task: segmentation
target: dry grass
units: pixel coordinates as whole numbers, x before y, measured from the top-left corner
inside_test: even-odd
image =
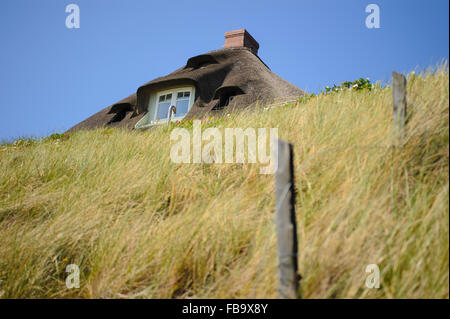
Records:
[[[46,140],[26,145],[0,145],[0,293],[3,298],[81,297],[88,298],[277,298],[277,260],[274,215],[274,189],[273,176],[260,175],[258,164],[240,165],[173,164],[169,156],[169,129],[163,127],[143,132],[119,130],[104,135],[104,130],[76,133],[67,140]],[[411,116],[405,146],[395,149],[391,147],[391,88],[362,92],[348,91],[314,98],[304,103],[229,117],[219,122],[221,127],[278,127],[280,137],[293,142],[295,154],[300,271],[304,278],[300,284],[304,298],[449,298],[449,177],[448,173],[449,147],[449,71],[444,65],[437,72],[411,76],[408,83]],[[377,263],[381,271],[381,289],[365,288],[365,266]],[[65,267],[69,263],[79,264],[81,271],[81,289],[67,289]]]

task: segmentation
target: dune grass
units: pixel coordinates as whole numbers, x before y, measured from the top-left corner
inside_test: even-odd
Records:
[[[277,298],[277,258],[274,219],[274,177],[259,174],[259,164],[175,164],[170,161],[170,128],[160,127],[149,131],[106,130],[82,131],[65,138],[25,141],[0,147],[0,297],[8,298]],[[351,90],[317,96],[299,103],[225,117],[214,124],[221,128],[229,127],[278,128],[279,137],[294,143],[297,198],[296,203],[299,245],[299,270],[302,276],[301,293],[304,298],[449,298],[449,292],[449,112],[449,78],[447,65],[435,71],[409,76],[408,93],[410,118],[404,145],[393,149],[391,140],[392,94],[390,87],[355,92]],[[365,285],[367,264],[377,264],[381,272],[381,289],[368,289]],[[80,289],[67,289],[65,267],[72,263],[81,267]]]

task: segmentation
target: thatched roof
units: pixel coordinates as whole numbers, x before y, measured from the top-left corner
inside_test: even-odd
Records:
[[[92,129],[103,126],[122,127],[133,128],[139,119],[142,118],[143,114],[135,114],[136,104],[136,93],[133,94],[112,105],[107,107],[74,126],[68,131],[74,131],[84,129]]]
[[[207,114],[214,114],[221,111],[216,110],[221,98],[226,95],[235,95],[232,103],[227,107],[227,111],[248,107],[257,102],[262,104],[304,95],[304,91],[284,80],[272,72],[262,60],[248,48],[244,47],[225,48],[190,58],[184,66],[170,74],[153,80],[139,87],[136,93],[106,108],[73,127],[71,130],[86,129],[102,126],[119,126],[132,128],[147,111],[148,99],[151,93],[171,87],[181,85],[192,85],[196,87],[195,102],[185,118],[200,118]]]

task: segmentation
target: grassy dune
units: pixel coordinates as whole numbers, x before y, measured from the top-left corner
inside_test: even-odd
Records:
[[[4,298],[80,297],[87,298],[277,298],[277,258],[274,219],[274,183],[272,175],[259,175],[259,164],[173,164],[170,159],[170,128],[161,127],[149,131],[99,130],[78,132],[68,138],[25,141],[0,146],[0,295]],[[393,148],[391,139],[392,93],[390,87],[358,92],[349,90],[315,97],[296,104],[230,116],[207,125],[220,127],[278,127],[279,137],[294,143],[297,197],[296,203],[299,241],[299,268],[302,275],[301,290],[303,298],[449,298],[449,81],[448,68],[444,66],[435,72],[409,76],[408,86],[411,116],[404,146]],[[81,272],[80,289],[67,289],[65,266],[72,263],[79,265]],[[365,268],[369,264],[377,264],[381,272],[381,289],[367,289]]]

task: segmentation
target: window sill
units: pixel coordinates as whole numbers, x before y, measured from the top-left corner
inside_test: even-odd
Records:
[[[167,124],[168,120],[166,118],[165,120],[161,120],[157,121],[153,120],[146,124],[138,126],[139,123],[136,124],[135,129],[143,129],[151,127],[160,125]],[[174,122],[183,120],[184,116],[182,117],[176,117],[171,119],[171,122]]]

